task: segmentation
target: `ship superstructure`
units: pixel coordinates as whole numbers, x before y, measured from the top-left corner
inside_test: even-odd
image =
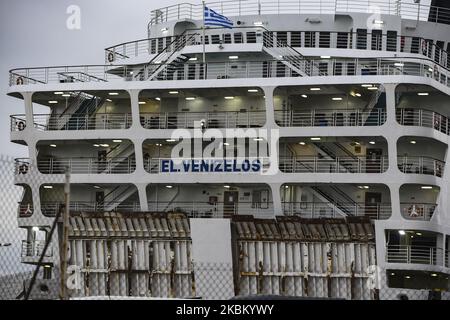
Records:
[[[152,11],[147,38],[106,48],[104,65],[64,66],[10,70],[10,95],[24,100],[26,114],[11,116],[11,140],[29,147],[29,159],[17,159],[15,182],[25,189],[18,213],[19,225],[29,233],[23,243],[22,262],[36,264],[54,217],[64,204],[64,171],[69,167],[71,174],[70,262],[92,278],[74,291],[74,295],[193,296],[219,297],[203,292],[192,292],[193,273],[200,282],[202,267],[223,262],[227,267],[216,272],[229,286],[225,294],[277,294],[354,299],[395,299],[400,293],[425,300],[433,291],[448,299],[450,264],[449,168],[446,162],[450,131],[450,55],[450,9],[399,1],[370,1],[366,7],[361,1],[298,1],[290,2],[232,1],[206,4],[234,21],[234,28],[203,27],[202,4],[181,4]],[[58,260],[57,243],[53,243],[53,251],[48,252],[45,277],[50,279]],[[48,106],[48,114],[33,113],[34,105]]]

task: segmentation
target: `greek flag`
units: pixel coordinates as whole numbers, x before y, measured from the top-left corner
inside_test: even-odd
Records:
[[[226,17],[205,6],[204,9],[204,17],[205,25],[216,26],[218,26],[231,29],[233,26],[233,21]]]

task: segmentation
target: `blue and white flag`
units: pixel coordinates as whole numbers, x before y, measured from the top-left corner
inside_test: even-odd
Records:
[[[224,16],[205,6],[204,9],[204,17],[205,25],[214,26],[218,26],[231,29],[232,28],[234,23],[228,18]]]

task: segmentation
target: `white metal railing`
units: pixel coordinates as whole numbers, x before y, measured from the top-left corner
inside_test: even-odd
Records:
[[[437,204],[429,203],[409,203],[403,202],[400,204],[402,216],[406,219],[411,220],[415,220],[430,221],[433,215],[437,210]]]
[[[289,173],[382,173],[386,171],[389,165],[388,161],[388,157],[383,156],[376,159],[371,159],[367,157],[336,157],[335,159],[329,158],[321,158],[317,156],[297,156],[299,157],[280,158],[279,165],[280,172]]]
[[[122,114],[118,113],[97,113],[93,115],[73,114],[56,115],[42,114],[37,114],[33,116],[34,126],[37,129],[42,131],[89,130],[126,129],[130,128],[132,124],[132,117],[130,113],[126,113]],[[22,131],[25,129],[26,125],[25,115],[11,115],[11,132]]]
[[[438,177],[442,177],[444,172],[445,162],[440,160],[435,159],[430,157],[414,156],[398,156],[398,167],[401,172],[411,174],[416,174],[433,175]]]
[[[430,78],[450,87],[450,71],[439,66],[429,59],[409,58],[358,58],[354,59],[339,58],[335,59],[327,59],[305,60],[300,63],[306,64],[298,68],[304,70],[313,65],[319,66],[311,69],[311,76],[368,76],[383,76],[406,75]],[[197,63],[186,63],[175,70],[169,77],[166,73],[154,79],[155,81],[176,80],[226,79],[251,78],[270,78],[299,76],[280,61],[274,60],[260,61],[213,62],[205,64]],[[71,66],[15,69],[10,71],[10,85],[60,83],[59,72],[63,70],[74,70],[81,69],[106,81],[142,81],[140,77],[133,77],[133,66],[121,65],[108,66],[102,65],[98,66]]]
[[[38,171],[44,174],[64,174],[67,168],[73,174],[129,174],[134,172],[136,167],[136,162],[133,156],[124,158],[118,157],[116,158],[107,158],[103,160],[96,158],[48,158],[38,159],[37,164]],[[18,175],[27,175],[33,168],[29,159],[16,159],[15,174]]]
[[[252,215],[260,217],[273,217],[274,215],[273,202],[241,202],[235,203],[211,202],[194,200],[192,201],[159,202],[153,201],[148,202],[149,211],[154,212],[173,212],[186,213],[189,217],[202,218],[214,218],[229,217],[235,215]]]
[[[392,263],[424,264],[431,265],[437,265],[442,263],[443,257],[438,260],[438,255],[443,253],[441,249],[434,247],[414,245],[388,245],[386,249],[386,258],[387,262]]]
[[[397,121],[402,125],[409,126],[419,126],[432,128],[445,134],[448,135],[450,134],[450,123],[449,118],[445,116],[433,111],[422,109],[411,109],[403,108],[396,110]]]
[[[136,202],[91,202],[75,201],[71,201],[69,205],[71,212],[105,212],[107,208],[112,208],[114,209],[109,211],[129,212],[141,212],[140,204]],[[64,202],[41,202],[41,210],[43,214],[48,217],[56,216],[59,211],[65,208]]]
[[[34,258],[39,258],[42,254],[44,250],[45,245],[45,241],[41,241],[37,240],[33,241],[27,241],[23,240],[22,243],[21,257],[23,258],[27,257]],[[51,244],[50,243],[45,253],[45,257],[52,257],[53,255],[53,249]]]
[[[235,0],[233,1],[223,1],[207,2],[206,6],[224,15],[229,16],[259,15],[278,14],[332,14],[346,12],[350,12],[373,13],[375,10],[381,14],[400,16],[405,19],[439,22],[450,22],[450,9],[421,4],[411,3],[407,3],[395,0],[295,0],[280,0],[276,1],[264,0],[249,0],[245,1]],[[194,19],[201,20],[203,15],[203,6],[200,4],[181,3],[175,5],[159,8],[151,12],[151,19],[148,26],[150,31],[151,26],[165,22],[183,19]]]
[[[386,111],[379,109],[372,111],[365,112],[357,109],[351,110],[346,109],[338,110],[325,110],[319,109],[317,110],[300,111],[294,110],[287,111],[279,110],[275,110],[275,120],[277,124],[283,127],[318,127],[341,126],[379,126],[385,123],[386,119]]]
[[[140,117],[142,126],[147,129],[164,129],[187,128],[196,128],[195,122],[203,121],[204,125],[204,128],[243,128],[260,127],[264,126],[266,120],[265,111],[234,112],[230,111],[226,112],[171,112],[149,113],[141,113]]]
[[[286,45],[292,48],[324,48],[399,52],[417,54],[427,57],[444,67],[448,67],[450,63],[450,57],[448,52],[429,39],[395,34],[382,34],[368,30],[364,36],[364,40],[353,41],[354,32],[294,31],[281,31],[275,32],[269,31],[262,27],[234,27],[232,31],[228,29],[216,28],[205,30],[205,44],[243,44],[262,43],[264,38],[258,35],[263,31],[266,38],[278,39],[278,44]],[[106,55],[106,63],[114,63],[124,59],[146,55],[154,55],[162,53],[167,49],[173,51],[173,39],[184,39],[188,36],[192,36],[194,41],[186,42],[186,46],[198,45],[203,43],[202,33],[201,29],[187,29],[184,35],[141,39],[119,44],[105,49]],[[326,33],[326,37],[320,36]]]
[[[342,217],[342,213],[348,216],[364,216],[373,219],[388,219],[391,215],[391,203],[376,203],[372,204],[364,203],[354,203],[338,202],[334,203],[314,202],[283,202],[282,205],[283,211],[285,215],[296,215],[305,218],[329,218]]]

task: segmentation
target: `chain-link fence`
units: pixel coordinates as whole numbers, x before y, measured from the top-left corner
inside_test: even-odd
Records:
[[[42,176],[31,162],[17,161],[8,157],[0,157],[0,163],[0,245],[0,299],[111,299],[172,299],[187,298],[208,300],[256,297],[262,298],[285,297],[357,300],[450,299],[450,294],[445,290],[389,288],[391,281],[389,275],[399,272],[377,268],[373,227],[366,220],[363,235],[358,239],[338,239],[336,228],[349,228],[350,222],[334,221],[312,223],[309,230],[323,228],[323,237],[301,238],[298,230],[285,232],[291,220],[269,221],[254,223],[240,219],[230,222],[238,232],[232,239],[232,259],[227,262],[215,262],[195,261],[189,219],[184,213],[159,213],[122,210],[120,205],[111,207],[100,199],[88,199],[93,206],[77,200],[69,203],[67,242],[67,255],[60,255],[63,231],[62,224],[66,206],[64,173]],[[60,278],[60,268],[67,269],[65,280]],[[445,273],[438,273],[433,281],[448,277]],[[77,192],[88,187],[70,185],[70,189],[78,187]]]

